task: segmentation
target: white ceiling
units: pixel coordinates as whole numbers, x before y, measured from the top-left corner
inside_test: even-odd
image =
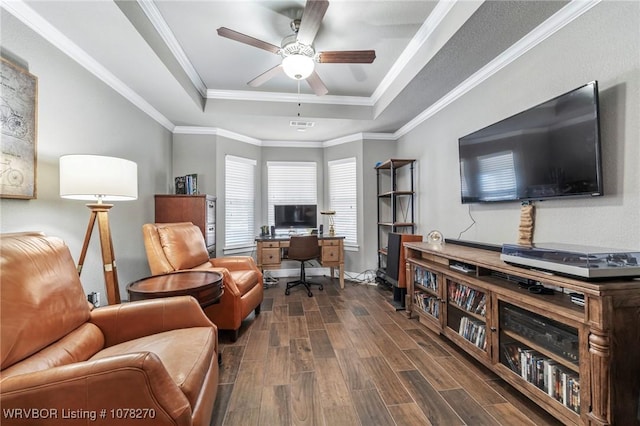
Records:
[[[261,141],[327,141],[358,133],[394,133],[453,90],[565,6],[567,1],[539,1],[367,0],[331,0],[314,43],[315,50],[376,50],[376,60],[371,64],[316,64],[316,71],[330,92],[326,96],[316,97],[304,81],[298,94],[298,83],[281,74],[256,89],[247,86],[247,82],[280,62],[280,56],[217,35],[216,29],[223,26],[276,45],[291,32],[288,24],[304,7],[304,1],[183,1],[179,0],[75,1],[25,1],[3,2],[2,7],[18,17],[139,106],[170,130],[197,132],[231,132]],[[291,120],[310,121],[315,125],[303,132],[289,125]]]

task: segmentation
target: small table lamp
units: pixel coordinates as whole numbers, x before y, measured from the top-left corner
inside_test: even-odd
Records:
[[[108,304],[114,304],[120,303],[120,296],[115,259],[108,218],[108,211],[114,205],[102,203],[106,201],[121,201],[137,199],[137,163],[119,158],[94,155],[65,155],[60,158],[60,196],[63,198],[92,201],[87,206],[91,211],[89,222],[78,264],[78,273],[81,274],[88,246],[96,219],[98,223]]]
[[[336,214],[335,210],[329,210],[325,211],[321,211],[321,214],[324,215],[328,216],[329,220],[329,236],[335,236],[334,220],[333,216]]]

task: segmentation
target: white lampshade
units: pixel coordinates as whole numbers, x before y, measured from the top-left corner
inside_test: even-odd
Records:
[[[285,74],[291,78],[297,80],[307,79],[314,70],[314,62],[312,58],[301,54],[292,54],[294,55],[287,56],[283,59],[282,64]]]
[[[137,163],[128,160],[112,157],[93,155],[66,155],[61,157],[59,162],[60,178],[60,197],[79,200],[117,201],[136,200],[138,195],[137,174]]]

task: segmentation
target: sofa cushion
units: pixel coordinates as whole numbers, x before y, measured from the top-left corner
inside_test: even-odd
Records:
[[[168,331],[132,340],[106,348],[89,359],[96,360],[112,356],[129,353],[144,352],[154,353],[160,359],[170,376],[183,392],[193,408],[196,403],[208,371],[212,363],[217,362],[216,353],[217,346],[215,329],[210,327],[194,327]]]
[[[0,309],[2,313],[2,334],[0,354],[2,370],[45,348],[88,321],[90,313],[89,306],[74,262],[68,248],[61,239],[32,233],[28,235],[22,234],[4,234],[0,240],[0,274],[2,281],[0,288]]]
[[[198,227],[192,224],[186,223],[177,225],[163,227],[160,223],[158,226],[158,232],[160,240],[165,256],[175,270],[191,269],[208,261],[209,256],[202,233]]]
[[[89,323],[85,323],[62,338],[26,359],[21,361],[2,371],[2,377],[9,377],[15,375],[29,373],[46,370],[50,368],[71,364],[78,362],[85,361],[98,352],[103,349],[105,340],[102,332],[96,325]]]

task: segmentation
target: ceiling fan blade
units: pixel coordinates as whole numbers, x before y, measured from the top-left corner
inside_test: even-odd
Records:
[[[328,90],[315,70],[306,80],[309,85],[317,96],[322,96],[328,93]]]
[[[357,51],[327,51],[319,52],[318,57],[318,62],[323,63],[372,63],[376,57],[375,50],[359,50]]]
[[[280,47],[244,34],[238,32],[225,27],[221,27],[217,29],[218,35],[227,38],[265,50],[273,53],[278,54],[280,50]]]
[[[324,16],[330,3],[326,0],[307,0],[302,16],[297,36],[297,41],[306,45],[311,45],[316,36]]]
[[[282,66],[283,65],[279,64],[274,67],[268,70],[247,83],[250,87],[258,87],[277,75],[282,71]]]

